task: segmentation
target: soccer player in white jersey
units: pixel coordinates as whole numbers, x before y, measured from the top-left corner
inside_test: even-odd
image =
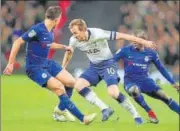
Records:
[[[77,46],[81,51],[85,52],[90,61],[90,63],[89,67],[77,80],[75,86],[75,88],[79,93],[82,96],[90,102],[96,105],[101,109],[101,105],[98,104],[97,95],[88,87],[92,86],[96,86],[102,79],[106,82],[108,89],[108,94],[113,98],[118,101],[122,107],[126,109],[133,117],[136,123],[142,125],[143,121],[139,114],[134,107],[127,97],[120,92],[119,93],[118,84],[120,79],[119,78],[117,72],[117,68],[116,64],[112,58],[113,58],[113,56],[109,48],[107,40],[114,40],[121,39],[128,40],[130,41],[139,43],[149,48],[151,48],[155,49],[156,47],[151,41],[147,41],[143,39],[130,35],[113,31],[107,31],[97,28],[87,28],[87,26],[84,20],[80,19],[75,19],[70,22],[69,27],[70,30],[73,36],[70,39],[69,46],[73,48],[72,50],[74,50]],[[65,54],[62,65],[65,69],[66,68],[72,56],[72,52],[67,51]],[[104,110],[102,110],[103,114]],[[112,112],[112,110],[109,111]]]

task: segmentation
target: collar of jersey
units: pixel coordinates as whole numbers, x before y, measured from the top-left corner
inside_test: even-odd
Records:
[[[91,34],[91,32],[88,28],[88,39],[89,41]]]

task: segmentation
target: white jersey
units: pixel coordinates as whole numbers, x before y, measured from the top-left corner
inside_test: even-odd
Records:
[[[105,60],[111,59],[113,56],[108,44],[107,40],[115,40],[116,36],[116,32],[112,31],[108,31],[97,28],[88,28],[89,40],[87,41],[78,41],[73,35],[70,39],[69,45],[73,47],[74,50],[76,47],[82,51],[85,52],[90,61],[95,64],[99,63]]]

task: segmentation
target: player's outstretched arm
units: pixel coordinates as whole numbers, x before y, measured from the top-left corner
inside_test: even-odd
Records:
[[[6,75],[8,75],[12,74],[13,70],[13,68],[16,58],[18,52],[22,44],[26,42],[20,37],[21,38],[19,38],[16,40],[14,42],[12,46],[12,47],[9,59],[8,63],[3,73]]]
[[[54,42],[53,42],[50,47],[52,49],[61,49],[70,50],[68,47],[68,46]]]
[[[124,58],[125,54],[124,52],[124,48],[119,49],[114,55],[113,58],[117,63],[121,58]]]
[[[130,41],[135,42],[138,44],[141,44],[148,48],[150,48],[154,50],[156,49],[156,46],[152,41],[148,41],[138,37],[131,35],[123,33],[117,32],[116,33],[116,39],[119,40],[121,39]]]
[[[73,53],[73,48],[72,51],[66,51],[63,59],[62,66],[62,67],[66,69],[72,57]]]
[[[153,63],[154,63],[156,67],[165,78],[171,83],[173,87],[177,89],[179,92],[179,86],[177,85],[176,84],[174,80],[170,75],[164,66],[161,62],[158,55],[157,54],[153,61]]]

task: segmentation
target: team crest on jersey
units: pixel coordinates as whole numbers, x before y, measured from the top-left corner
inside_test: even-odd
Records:
[[[144,59],[147,63],[149,61],[149,57],[147,56],[146,55]]]
[[[42,73],[42,78],[44,78],[44,80],[47,76],[47,74],[46,73]]]
[[[29,37],[32,37],[36,35],[36,32],[33,30],[31,30],[28,34]]]

